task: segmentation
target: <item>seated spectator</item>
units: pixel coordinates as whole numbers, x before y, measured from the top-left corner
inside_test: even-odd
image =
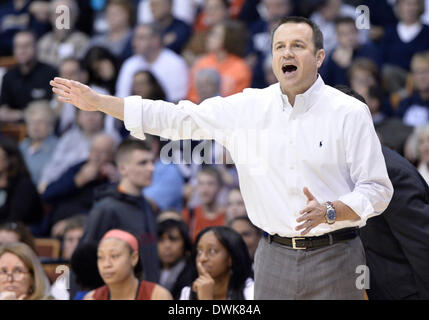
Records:
[[[194,25],[194,29],[191,37],[188,43],[182,53],[188,65],[193,66],[197,60],[207,53],[207,48],[206,46],[208,34],[211,28],[217,24],[225,21],[230,17],[229,12],[229,0],[204,0],[202,4],[202,9]]]
[[[132,91],[132,95],[140,95],[143,99],[160,100],[165,100],[165,95],[164,91],[158,81],[153,74],[149,71],[139,71],[134,74],[133,80]]]
[[[49,85],[49,81],[58,74],[55,69],[43,63],[39,62],[36,52],[36,36],[30,31],[20,31],[15,35],[13,45],[14,57],[18,65],[10,70],[4,75],[2,82],[0,105],[0,120],[6,122],[15,122],[23,120],[23,111],[32,100],[51,99],[52,95],[52,91]]]
[[[119,61],[123,61],[132,55],[132,48],[131,44],[132,40],[132,28],[134,27],[136,18],[135,15],[135,9],[131,1],[125,0],[109,0],[106,5],[105,12],[105,16],[107,24],[107,33],[92,38],[89,45],[91,46],[101,46],[109,50]]]
[[[132,88],[132,95],[140,96],[144,99],[159,100],[165,100],[166,98],[165,92],[153,74],[149,71],[139,71],[134,74]],[[122,128],[127,137],[129,135],[129,131],[125,129],[125,127],[122,123]],[[159,142],[159,137],[152,137],[155,139]],[[157,149],[161,148],[161,146],[158,146]],[[159,154],[159,150],[157,151]],[[162,181],[159,182],[162,183]]]
[[[88,50],[83,59],[81,68],[83,68],[83,72],[89,76],[86,79],[88,85],[96,91],[102,94],[114,94],[120,67],[120,62],[107,49],[100,47],[93,47]],[[123,124],[110,115],[105,115],[104,120],[104,128],[106,132],[116,136],[119,134],[123,137],[128,134],[123,134]],[[75,113],[77,108],[72,107]]]
[[[226,207],[228,200],[228,195],[230,190],[239,187],[237,170],[227,150],[216,142],[212,140],[204,140],[193,148],[193,157],[191,166],[186,173],[189,179],[184,188],[184,199],[187,207],[192,208],[201,205],[201,200],[198,192],[196,192],[198,183],[198,174],[203,166],[210,165],[218,171],[221,177],[222,185],[216,197],[216,201],[219,207]],[[201,149],[205,154],[196,160],[195,156],[195,152],[201,152]],[[202,160],[203,164],[199,164]],[[214,166],[210,164],[215,163]]]
[[[400,102],[397,112],[397,115],[402,118],[404,123],[411,126],[420,126],[429,122],[429,51],[414,54],[411,64],[414,90],[413,95],[404,99]]]
[[[199,233],[194,245],[192,254],[193,270],[193,281],[192,286],[188,286],[183,288],[181,293],[180,300],[253,300],[254,294],[254,290],[253,273],[251,267],[251,262],[246,245],[240,235],[232,229],[222,226],[218,226],[205,229]]]
[[[355,91],[361,95],[363,95],[370,86],[374,86],[382,82],[381,81],[378,68],[374,62],[366,58],[357,58],[352,64],[348,72],[348,78],[351,88]]]
[[[77,58],[81,58],[85,51],[89,43],[89,38],[83,33],[75,29],[75,25],[76,21],[79,16],[79,8],[77,2],[74,0],[55,0],[51,2],[50,14],[51,18],[52,31],[46,34],[39,40],[38,47],[39,58],[43,62],[58,67],[61,61],[66,58],[72,57]],[[62,28],[57,27],[57,18],[63,19],[60,15],[62,14],[62,10],[56,11],[58,6],[65,6],[69,8],[70,16],[68,20],[69,26]]]
[[[220,75],[218,71],[212,68],[204,68],[197,71],[195,78],[195,85],[197,93],[201,102],[211,97],[220,96],[221,80]]]
[[[88,214],[92,207],[94,191],[96,187],[109,183],[114,183],[118,181],[119,177],[116,169],[113,163],[116,145],[115,140],[107,134],[100,133],[93,138],[88,158],[87,159],[72,166],[63,174],[59,178],[48,185],[43,195],[45,202],[52,205],[52,209],[49,214],[49,225],[53,226],[52,232],[58,233],[57,228],[64,224],[64,220],[78,214]]]
[[[264,80],[264,62],[267,57],[271,55],[271,32],[276,22],[282,18],[292,15],[295,10],[293,0],[263,0],[261,3],[261,9],[263,9],[265,13],[258,20],[253,22],[250,27],[250,35],[249,52],[246,59],[252,68],[253,77],[252,80],[252,87],[258,88],[262,88],[266,87],[268,83]]]
[[[193,241],[200,231],[207,227],[224,225],[225,221],[225,212],[219,205],[217,202],[217,196],[222,186],[222,179],[220,173],[216,168],[209,166],[205,166],[198,172],[197,179],[197,186],[196,191],[200,199],[200,205],[194,208],[184,210],[183,213],[184,219],[189,228],[190,233],[190,237]]]
[[[82,62],[75,58],[67,58],[61,61],[59,70],[61,78],[62,77],[84,83],[88,83],[92,68],[87,65],[87,61]],[[59,123],[57,127],[57,133],[61,136],[75,125],[77,111],[75,107],[71,104],[58,101],[57,96],[54,97],[56,98],[52,101],[53,107],[59,119]],[[115,126],[114,118],[108,115],[104,115],[104,131],[119,139],[118,129]],[[108,76],[111,70],[112,65],[109,65],[104,62],[102,64],[97,66],[98,70],[97,72],[103,73],[103,76]],[[100,94],[107,94],[109,93],[107,89],[95,83],[89,85]],[[88,66],[88,70],[84,69]]]
[[[247,213],[245,205],[239,188],[234,188],[229,191],[229,192],[227,196],[226,217],[227,222],[231,221],[236,218],[238,217],[247,216]]]
[[[381,83],[381,77],[377,66],[372,60],[365,58],[361,57],[355,59],[351,65],[349,69],[347,74],[349,83],[351,88],[363,97],[371,86],[379,86]],[[392,108],[390,104],[389,97],[383,91],[383,102],[380,108],[381,112],[388,117],[392,116],[393,112]]]
[[[125,231],[117,229],[112,229],[105,234],[99,243],[97,253],[97,263],[99,272],[106,285],[90,292],[85,296],[85,300],[173,300],[169,291],[153,282],[141,280],[141,265],[140,261],[138,239],[133,235]]]
[[[185,97],[188,86],[188,69],[183,58],[172,51],[163,46],[161,30],[155,25],[148,25],[144,24],[136,27],[133,40],[134,55],[125,61],[121,68],[118,79],[116,89],[116,96],[121,97],[125,97],[131,95],[133,77],[136,72],[142,70],[148,70],[152,72],[159,82],[166,94],[167,100],[173,102],[177,102]],[[171,76],[173,75],[181,75],[179,76]]]
[[[384,0],[367,0],[365,3],[368,7],[370,11],[371,15],[370,21],[371,25],[369,32],[370,39],[375,43],[379,41],[384,34],[384,30],[386,26],[396,24],[398,21],[395,15],[394,10],[394,6],[396,1]]]
[[[33,184],[29,173],[22,156],[16,143],[8,138],[0,137],[0,223],[7,222],[22,222],[26,224],[31,224],[40,222],[43,215],[43,211],[42,202],[36,188]]]
[[[99,2],[95,1],[79,0],[75,0],[78,7],[78,16],[75,24],[77,30],[81,31],[87,34],[91,34],[93,29],[94,9],[95,4],[95,8]],[[40,20],[46,23],[51,27],[49,23],[51,15],[51,1],[41,0],[31,0],[30,12]],[[63,9],[61,12],[65,12]],[[61,17],[64,19],[64,15]],[[64,21],[60,21],[60,23]]]
[[[87,71],[89,76],[88,81],[88,85],[94,88],[99,88],[105,91],[110,93],[108,94],[114,94],[116,82],[119,71],[120,66],[118,61],[114,55],[107,49],[99,46],[93,46],[88,50],[83,59],[83,68]]]
[[[240,92],[251,85],[252,72],[243,58],[247,44],[245,29],[241,23],[234,21],[228,21],[219,24],[212,28],[207,39],[207,45],[208,53],[198,60],[192,68],[190,86],[188,94],[188,99],[196,103],[201,102],[195,86],[195,78],[199,70],[205,68],[212,68],[218,71],[221,77],[221,85],[220,92],[221,96],[228,96]]]
[[[73,254],[83,233],[84,226],[86,221],[86,215],[78,215],[64,220],[64,227],[61,234],[54,234],[58,238],[62,238],[62,243],[61,256],[65,261],[70,261]],[[50,294],[57,300],[70,300],[70,295],[68,285],[69,281],[63,277],[59,277],[51,286]]]
[[[9,0],[7,1],[2,1],[0,8],[0,56],[8,56],[12,55],[13,39],[17,32],[25,30],[33,30],[36,34],[39,37],[49,30],[49,24],[41,20],[37,15],[32,13],[33,1],[19,0]]]
[[[197,7],[201,0],[173,0],[172,7],[172,11],[174,17],[183,21],[189,25],[193,25],[195,18]],[[138,15],[138,23],[150,23],[154,22],[154,18],[151,10],[150,9],[150,0],[138,0],[139,3],[137,11]]]
[[[41,100],[30,103],[24,113],[28,138],[19,143],[20,150],[25,160],[31,175],[33,183],[37,186],[40,182],[43,169],[50,160],[55,150],[58,140],[58,138],[53,134],[56,118],[54,113],[47,100]]]
[[[172,11],[173,0],[150,0],[150,8],[155,22],[161,27],[163,36],[163,42],[165,47],[170,49],[179,54],[180,54],[184,46],[187,42],[189,38],[191,33],[191,29],[189,25],[182,21],[174,17]]]
[[[23,224],[19,222],[18,223],[12,222],[8,222],[10,223],[5,223],[0,225],[0,246],[4,245],[8,243],[12,243],[21,242],[27,244],[34,252],[35,248],[34,238],[30,230]]]
[[[73,297],[73,300],[83,300],[85,296],[88,292],[93,290],[104,285],[103,279],[101,277],[98,271],[97,262],[97,250],[98,244],[95,242],[88,242],[77,247],[73,254],[71,258],[70,264],[72,272],[71,275],[73,275],[77,286],[77,290]]]
[[[58,101],[58,97],[59,96],[55,95],[51,102],[51,106],[53,109],[58,119],[58,123],[56,128],[56,132],[58,136],[62,136],[65,132],[72,128],[75,123],[76,113],[76,108],[69,103],[65,103]],[[59,71],[59,76],[65,78],[77,81],[84,83],[88,83],[88,72],[84,69],[80,60],[73,58],[66,58],[60,62]]]
[[[177,165],[166,158],[166,152],[161,152],[162,148],[166,141],[160,141],[159,136],[151,136],[152,144],[152,149],[155,156],[155,166],[153,174],[152,184],[146,188],[143,189],[143,193],[149,202],[150,201],[153,206],[155,211],[163,211],[169,209],[173,209],[179,211],[181,211],[183,207],[183,199],[182,192],[184,184],[184,179]]]
[[[158,253],[161,264],[161,271],[158,283],[165,288],[170,291],[174,299],[178,299],[182,288],[190,284],[192,279],[190,253],[191,255],[191,243],[188,234],[188,230],[184,222],[173,219],[167,219],[158,224]]]
[[[38,187],[40,192],[43,193],[48,185],[61,177],[67,170],[88,158],[91,144],[94,137],[103,132],[103,123],[104,117],[101,112],[92,112],[79,110],[77,114],[77,126],[70,130],[59,139],[57,146],[50,162],[45,167],[42,173],[41,181]],[[110,135],[115,141],[119,141],[119,137]]]
[[[359,41],[359,32],[356,26],[355,19],[351,17],[342,17],[335,20],[335,26],[337,41],[337,45],[324,62],[321,68],[320,73],[325,83],[332,86],[339,85],[348,85],[347,72],[353,61],[354,60],[359,57],[364,57],[369,59],[376,63],[379,66],[381,66],[381,56],[377,47],[370,43],[361,45]]]
[[[397,24],[385,27],[385,32],[380,44],[384,64],[382,70],[383,80],[386,84],[387,90],[391,93],[396,92],[400,92],[405,86],[410,67],[410,63],[413,55],[418,52],[424,51],[429,49],[429,26],[422,24],[420,18],[424,11],[424,0],[398,0],[395,4],[395,11],[399,20]]]
[[[49,282],[43,270],[42,266],[33,250],[24,243],[11,243],[0,247],[0,300],[40,300],[49,299],[45,294],[50,291],[48,286]]]
[[[252,224],[247,215],[243,216],[237,216],[231,220],[230,220],[228,224],[230,228],[231,228],[241,235],[248,249],[251,261],[254,262],[254,256],[260,240],[263,234],[261,230]]]
[[[130,231],[137,235],[141,242],[140,255],[143,263],[144,279],[155,282],[159,280],[159,267],[156,236],[156,218],[149,203],[142,195],[142,189],[151,184],[154,167],[154,155],[149,144],[145,141],[137,140],[124,140],[119,146],[116,153],[116,163],[120,176],[119,185],[100,187],[94,195],[95,202],[89,214],[84,233],[80,243],[85,243],[89,241],[99,241],[106,232],[112,229],[119,228]]]
[[[309,18],[318,25],[323,34],[324,43],[323,46],[328,57],[337,45],[337,41],[335,29],[335,19],[348,16],[354,18],[356,15],[354,7],[347,4],[345,4],[343,0],[325,0],[321,1],[317,1],[315,7],[315,12]],[[362,28],[359,33],[360,42],[365,44],[368,40],[368,32]]]
[[[66,220],[65,225],[62,236],[63,241],[62,242],[62,258],[66,260],[70,261],[73,254],[78,245],[79,241],[82,236],[86,221],[86,215],[77,215]]]

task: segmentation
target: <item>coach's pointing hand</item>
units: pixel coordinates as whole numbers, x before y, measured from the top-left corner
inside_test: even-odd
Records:
[[[57,94],[59,101],[72,104],[81,109],[87,111],[98,111],[97,107],[99,106],[100,96],[99,94],[89,87],[79,82],[62,78],[57,77],[49,83],[53,88],[53,92]]]
[[[304,222],[304,223],[296,227],[296,231],[297,230],[305,229],[300,235],[305,235],[312,229],[318,225],[327,221],[325,217],[326,213],[326,206],[320,204],[314,196],[310,192],[307,187],[304,187],[303,191],[307,198],[307,204],[305,208],[299,212],[302,216],[295,221],[300,222]]]

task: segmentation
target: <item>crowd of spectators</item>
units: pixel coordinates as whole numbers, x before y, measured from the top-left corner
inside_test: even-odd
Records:
[[[75,0],[8,0],[0,4],[0,299],[253,299],[252,261],[262,232],[248,219],[239,186],[237,173],[227,151],[213,141],[172,142],[148,135],[145,142],[130,137],[122,122],[98,112],[79,111],[70,104],[59,102],[48,84],[56,75],[85,83],[101,93],[125,97],[133,94],[148,99],[176,102],[185,99],[198,103],[211,97],[235,94],[248,87],[263,88],[276,82],[271,69],[271,31],[278,18],[294,15],[309,17],[319,25],[324,35],[325,60],[319,71],[326,85],[347,85],[365,98],[381,142],[406,157],[429,184],[429,0],[361,0],[109,0],[97,1]],[[45,260],[39,256],[35,238],[59,239],[61,246],[60,260],[72,267],[71,290],[48,278],[44,271]],[[360,28],[355,20],[366,12],[355,9],[361,4],[369,7],[370,28]],[[70,11],[69,21],[64,21],[64,6]],[[25,136],[14,135],[20,128],[24,128]]]

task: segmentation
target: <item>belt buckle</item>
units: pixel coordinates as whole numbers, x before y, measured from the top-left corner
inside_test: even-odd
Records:
[[[293,249],[298,250],[303,250],[307,248],[305,247],[297,247],[296,241],[299,240],[305,240],[305,238],[303,237],[295,237],[297,238],[292,238],[292,245]]]

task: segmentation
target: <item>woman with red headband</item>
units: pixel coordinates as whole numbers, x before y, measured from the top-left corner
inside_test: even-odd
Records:
[[[138,241],[132,234],[118,229],[114,229],[107,232],[99,242],[97,253],[97,259],[98,269],[101,276],[106,285],[90,292],[85,296],[85,300],[173,300],[170,292],[164,288],[154,283],[139,279],[142,271],[138,252]]]

